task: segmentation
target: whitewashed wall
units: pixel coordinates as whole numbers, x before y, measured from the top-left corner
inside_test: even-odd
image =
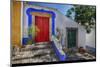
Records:
[[[28,17],[26,13],[26,9],[27,9],[25,5],[23,7],[23,29],[21,30],[23,30],[22,34],[23,32],[23,37],[27,38],[28,36]]]
[[[31,5],[29,6],[29,5],[24,5],[24,32],[23,33],[24,33],[24,36],[27,36],[28,33],[27,33],[28,31],[27,31],[27,27],[29,26],[27,24],[28,23],[28,16],[26,15],[26,10],[31,7],[31,8],[36,8],[36,9],[44,9],[44,10],[49,10],[55,12],[56,15],[56,18],[55,18],[55,32],[57,27],[59,27],[62,31],[63,34],[65,35],[63,36],[64,44],[66,44],[67,47],[67,40],[66,39],[67,39],[67,36],[66,35],[67,33],[66,33],[66,28],[78,28],[78,45],[79,47],[82,46],[85,47],[86,35],[85,35],[85,29],[76,23],[76,22],[73,21],[74,21],[68,18],[58,11],[59,10],[53,9],[53,8],[41,7],[41,6],[33,6],[33,5]],[[52,22],[49,22],[52,23]],[[51,31],[51,28],[50,31]],[[66,41],[66,42],[65,41]]]
[[[92,29],[91,33],[87,34],[86,32],[86,46],[91,46],[89,47],[95,48],[95,29]]]
[[[65,42],[66,46],[68,46],[67,44],[67,38],[66,34],[67,36],[66,28],[78,28],[78,36],[77,34],[78,40],[78,45],[77,43],[78,47],[84,47],[85,49],[86,36],[85,32],[86,33],[85,29],[81,26],[77,24],[77,23],[70,19],[65,16],[59,12],[58,11],[54,11],[56,12],[56,20],[55,24],[56,22],[55,27],[57,28],[58,27],[62,30],[64,31],[62,31],[64,35],[63,40],[66,40]]]
[[[23,11],[23,18],[24,16],[23,21],[23,37],[28,37],[28,14],[27,16],[26,11],[29,7],[30,8],[43,9],[43,7],[37,6],[35,6],[24,4]],[[35,21],[35,17],[33,15],[32,18],[32,22]],[[50,17],[50,29],[51,27],[51,23],[52,25],[51,19]],[[50,36],[51,34],[51,29],[50,31]],[[45,10],[49,10],[47,9],[45,8]]]
[[[85,48],[86,46],[85,47],[86,41],[86,31],[82,26],[78,26],[78,46],[81,47],[81,46]]]

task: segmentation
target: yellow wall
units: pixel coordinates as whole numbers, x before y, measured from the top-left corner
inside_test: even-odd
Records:
[[[12,45],[16,46],[20,46],[21,44],[21,24],[20,26],[21,20],[21,2],[13,1],[12,6],[12,25],[11,29],[12,33],[11,32],[12,40],[11,38],[12,42]]]

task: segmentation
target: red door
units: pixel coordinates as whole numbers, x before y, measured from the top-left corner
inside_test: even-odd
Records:
[[[49,40],[49,17],[47,17],[35,16],[35,23],[36,27],[40,30],[36,33],[35,42],[48,42]]]

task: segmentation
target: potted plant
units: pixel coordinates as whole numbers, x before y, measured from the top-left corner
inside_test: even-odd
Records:
[[[28,40],[28,44],[32,45],[34,43],[33,40],[34,36],[33,38],[34,33],[32,32],[34,32],[33,29],[34,31],[33,26],[31,26],[30,28],[29,26],[28,33],[29,37]]]

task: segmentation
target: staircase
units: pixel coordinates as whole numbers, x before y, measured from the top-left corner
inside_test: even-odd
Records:
[[[21,63],[19,64],[23,63],[21,64],[26,63],[32,63],[45,62],[49,62],[58,61],[58,59],[57,59],[53,50],[50,43],[42,43],[42,44],[28,45],[27,45],[23,48],[20,49],[20,51],[13,51],[12,54],[12,64],[18,64]]]
[[[62,43],[59,43],[58,39],[54,36],[52,36],[52,48],[53,48],[56,55],[60,61],[66,61],[67,56],[63,50],[61,44]]]

